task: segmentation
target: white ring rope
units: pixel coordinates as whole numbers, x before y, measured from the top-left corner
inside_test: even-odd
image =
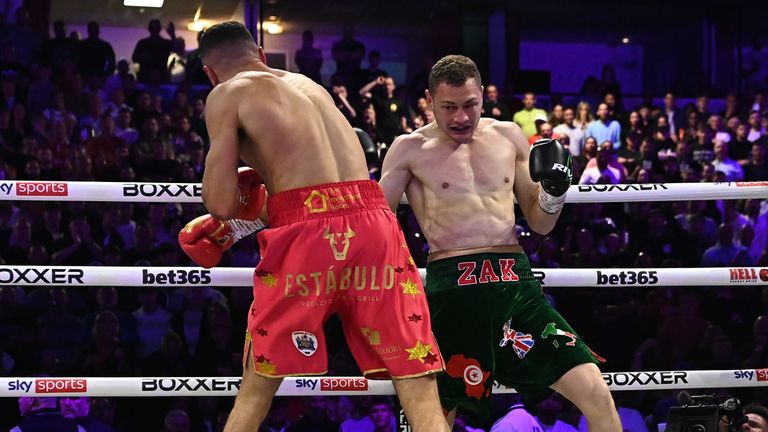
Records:
[[[5,377],[0,379],[0,397],[47,396],[135,397],[184,396],[235,396],[239,388],[241,377],[137,377],[99,378],[67,377],[55,378]],[[730,388],[768,386],[768,369],[744,369],[740,370],[672,371],[626,372],[603,373],[603,378],[612,391],[642,390]],[[284,379],[277,392],[277,396],[360,395],[395,395],[394,388],[390,380],[370,380],[360,377],[289,377]],[[493,393],[497,394],[515,393],[514,389],[494,383]]]
[[[144,267],[98,266],[73,267],[63,266],[12,266],[0,266],[0,286],[128,286],[132,287],[149,286],[209,286],[224,287],[243,286],[252,287],[254,268],[230,268],[223,267],[208,269],[193,267]],[[729,268],[725,267],[705,268],[646,268],[604,269],[534,269],[533,273],[545,287],[571,287],[688,286],[764,286],[768,281],[768,268],[752,267]],[[310,284],[310,295],[316,290],[325,291],[325,276],[320,276],[320,287]],[[426,270],[420,267],[419,271],[422,281],[426,275]],[[482,279],[478,279],[478,283],[483,283]],[[338,273],[342,269],[334,269]]]
[[[0,200],[132,202],[201,202],[202,186],[198,183],[140,183],[57,181],[1,181],[0,186]],[[595,185],[571,185],[565,202],[572,203],[660,201],[730,199],[755,198],[768,198],[768,181],[754,182],[690,183]],[[404,197],[402,203],[407,204]]]

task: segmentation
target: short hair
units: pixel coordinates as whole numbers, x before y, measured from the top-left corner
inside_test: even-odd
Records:
[[[768,423],[768,408],[762,405],[753,402],[745,406],[743,410],[744,414],[755,414],[764,418]]]
[[[482,85],[480,73],[476,65],[470,58],[460,55],[449,55],[442,58],[435,63],[431,69],[428,81],[428,88],[433,94],[440,83],[445,83],[452,86],[462,86],[470,79],[475,79],[478,85]]]
[[[249,30],[241,23],[234,21],[229,21],[213,25],[204,31],[199,43],[199,50],[200,56],[204,59],[217,49],[223,46],[241,43],[256,45],[255,41]]]

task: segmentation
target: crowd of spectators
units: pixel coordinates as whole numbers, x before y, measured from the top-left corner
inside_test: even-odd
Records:
[[[188,52],[172,26],[150,21],[148,37],[138,41],[131,60],[116,59],[111,44],[99,38],[99,23],[89,22],[87,38],[68,32],[64,21],[53,22],[53,36],[32,33],[23,7],[12,25],[5,26],[0,54],[0,180],[47,180],[201,182],[208,141],[204,119],[206,83],[197,51]],[[16,287],[0,285],[0,376],[239,376],[242,370],[243,333],[252,294],[243,288]],[[749,99],[728,95],[723,112],[711,112],[707,95],[680,107],[670,91],[659,105],[623,106],[620,85],[607,73],[571,105],[558,95],[549,95],[549,106],[539,105],[535,94],[503,94],[493,82],[485,85],[483,116],[517,122],[531,143],[540,138],[559,138],[573,154],[575,179],[579,184],[646,184],[664,182],[768,181],[766,158],[768,114],[764,93]],[[768,288],[731,286],[719,287],[544,288],[547,296],[597,353],[606,358],[605,371],[728,369],[754,369],[768,366]],[[518,212],[517,235],[535,268],[767,266],[768,201],[750,200],[567,205],[557,229],[545,237],[529,230]],[[205,211],[200,204],[0,201],[0,263],[15,265],[191,266],[176,244],[176,234],[184,224]],[[351,124],[367,132],[383,154],[394,138],[435,120],[424,96],[426,73],[421,69],[406,83],[399,83],[380,67],[382,54],[356,41],[350,24],[331,52],[337,67],[327,89]],[[64,418],[77,419],[87,431],[163,430],[169,432],[222,430],[231,398],[122,398],[0,400],[0,428],[11,428],[23,414],[61,410]],[[356,431],[395,430],[392,400],[365,397],[277,399],[262,431]],[[570,403],[555,396],[534,407],[497,396],[496,431],[528,409],[545,431],[557,424],[586,430]],[[642,391],[615,394],[632,432],[663,422],[675,393]],[[331,374],[359,376],[336,320],[327,324]],[[323,56],[307,30],[295,59],[300,71],[319,82]],[[397,212],[416,262],[423,268],[429,250],[410,210],[404,206]],[[259,258],[254,237],[241,240],[225,258],[224,266],[253,267]],[[748,402],[768,402],[764,389],[718,389]],[[490,430],[491,423],[460,415],[455,431]],[[381,157],[370,162],[371,178],[377,178]]]

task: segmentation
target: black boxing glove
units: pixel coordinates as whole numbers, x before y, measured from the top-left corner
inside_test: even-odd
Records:
[[[364,152],[366,159],[367,164],[371,164],[376,162],[379,158],[378,151],[376,146],[371,139],[368,133],[359,128],[353,128],[356,133]]]
[[[529,163],[529,169],[532,180],[541,184],[541,190],[539,196],[539,205],[545,213],[554,214],[560,211],[564,205],[567,192],[572,180],[572,161],[570,152],[566,149],[555,139],[543,139],[535,142],[530,150]]]

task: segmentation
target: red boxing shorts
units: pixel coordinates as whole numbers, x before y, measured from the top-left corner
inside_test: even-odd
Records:
[[[370,378],[407,378],[443,371],[443,361],[433,336],[424,288],[397,221],[376,182],[363,180],[312,186],[269,195],[267,206],[270,228],[259,232],[258,237],[262,258],[254,273],[254,300],[249,313],[245,352],[252,354],[255,373],[269,377],[326,374],[328,361],[323,326],[330,314],[339,313],[348,345],[364,375]]]

